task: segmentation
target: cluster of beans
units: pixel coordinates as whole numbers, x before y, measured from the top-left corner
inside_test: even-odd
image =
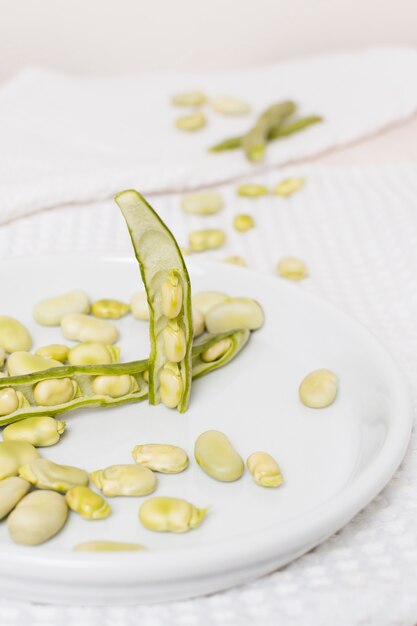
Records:
[[[270,106],[259,115],[246,133],[240,136],[230,137],[209,148],[209,152],[216,153],[241,149],[248,160],[252,162],[261,162],[265,157],[267,144],[272,141],[293,135],[313,125],[323,121],[322,116],[314,115],[293,118],[298,106],[293,101],[283,101]],[[175,123],[176,128],[182,131],[193,132],[203,129],[208,122],[202,110],[203,105],[210,104],[214,112],[229,116],[244,115],[250,113],[250,105],[239,98],[228,96],[209,98],[201,91],[192,91],[175,94],[171,101],[174,106],[188,107],[190,111],[187,115],[179,117]]]
[[[283,101],[270,106],[259,115],[246,133],[240,136],[231,137],[209,148],[209,152],[216,153],[241,149],[248,160],[254,162],[262,161],[265,156],[267,144],[274,140],[288,137],[323,121],[320,115],[311,115],[304,117],[295,117],[298,105],[292,101]],[[175,107],[190,107],[190,113],[179,118],[174,122],[179,131],[194,132],[206,127],[207,121],[202,109],[206,104],[210,105],[213,111],[225,115],[247,115],[251,109],[249,104],[239,98],[229,96],[211,97],[200,91],[189,91],[175,94],[170,101]],[[182,207],[185,212],[195,215],[212,215],[222,210],[224,203],[221,195],[216,190],[187,194],[182,200]],[[216,228],[196,230],[190,233],[188,239],[188,247],[181,248],[184,254],[220,248],[226,242],[226,234],[224,230]],[[283,278],[297,281],[307,277],[308,273],[304,262],[291,256],[280,259],[276,266],[276,272]],[[301,178],[286,178],[278,183],[270,192],[276,196],[289,197],[303,187],[305,180]],[[247,198],[256,198],[267,195],[270,191],[266,186],[254,183],[248,183],[237,186],[237,195]],[[243,233],[255,228],[255,221],[252,215],[244,213],[236,215],[233,220],[233,227],[238,232]],[[221,260],[234,265],[246,266],[245,259],[237,255],[231,255]]]
[[[25,439],[24,432],[17,429],[15,439],[11,431],[0,445],[0,520],[6,517],[10,536],[17,543],[27,545],[39,545],[59,533],[66,521],[70,509],[88,521],[107,518],[111,513],[111,506],[104,497],[125,496],[146,496],[154,492],[157,486],[156,472],[174,474],[184,471],[189,465],[188,455],[182,448],[167,444],[148,444],[135,446],[132,453],[135,464],[115,465],[89,473],[80,468],[63,465],[41,458],[36,448]],[[208,508],[200,509],[184,499],[168,497],[154,497],[146,500],[139,508],[139,520],[146,529],[155,531],[181,533],[191,530],[200,524],[206,516]],[[210,477],[223,482],[236,481],[244,473],[244,462],[224,433],[212,430],[202,433],[196,440],[194,454],[199,465]],[[278,487],[283,481],[279,466],[267,452],[254,452],[247,460],[247,465],[256,483],[264,487]],[[75,548],[86,550],[117,549],[117,544],[93,542]],[[32,431],[26,427],[27,439],[32,439],[31,433],[38,430],[39,423],[33,423]],[[94,491],[89,487],[90,480],[101,494]],[[144,546],[134,545],[133,550]],[[127,549],[123,543],[121,549]]]
[[[183,197],[181,203],[183,209],[186,213],[200,216],[216,214],[224,208],[224,202],[220,193],[216,191],[207,191],[203,192],[191,193]],[[188,248],[183,248],[183,252],[187,254],[220,248],[226,242],[226,233],[223,229],[201,229],[190,232],[188,239]],[[307,277],[308,273],[304,262],[294,257],[282,257],[276,265],[276,271],[278,275],[284,278],[297,281]],[[303,178],[286,178],[279,183],[271,190],[272,194],[282,197],[289,197],[303,187],[305,182]],[[255,199],[266,195],[270,193],[269,189],[263,185],[255,183],[246,183],[238,185],[236,191],[239,196],[251,199]],[[234,215],[233,226],[235,230],[241,233],[247,232],[255,227],[255,220],[253,216],[246,213]],[[225,262],[236,265],[246,266],[246,260],[239,256],[234,255],[221,259]]]
[[[190,113],[179,117],[175,123],[176,128],[182,131],[190,132],[194,132],[205,127],[207,123],[207,119],[201,109],[208,103],[214,112],[223,115],[245,115],[250,112],[250,108],[249,104],[242,100],[237,98],[225,96],[208,98],[204,93],[197,91],[192,92],[178,93],[172,97],[172,104],[177,107],[186,107],[190,109]]]
[[[72,365],[113,364],[119,362],[120,350],[114,343],[119,339],[119,330],[109,319],[118,319],[130,311],[138,319],[149,319],[149,311],[145,292],[135,294],[129,304],[113,300],[100,300],[91,304],[87,294],[82,291],[73,291],[60,296],[44,300],[34,307],[34,318],[40,324],[47,326],[60,325],[63,338],[78,342],[73,348],[59,343],[43,346],[33,354],[29,352],[33,342],[26,328],[17,320],[0,315],[0,367],[4,362],[7,353],[6,369],[9,376],[19,376],[63,365],[64,361]],[[224,294],[216,292],[202,292],[193,299],[193,322],[194,338],[207,331],[213,334],[240,328],[254,330],[262,326],[264,320],[262,310],[258,303],[249,298],[231,298]],[[178,403],[178,397],[181,393],[181,383],[177,363],[184,357],[185,345],[184,332],[175,319],[182,304],[181,286],[174,274],[162,284],[162,308],[169,321],[163,332],[164,347],[168,362],[161,372],[161,396],[166,406],[175,407]],[[80,389],[73,378],[51,378],[35,384],[31,393],[36,405],[47,408],[72,402],[80,396]],[[129,373],[111,376],[95,376],[90,389],[93,394],[117,399],[139,391],[138,380]],[[7,416],[22,408],[27,400],[21,392],[10,387],[5,387],[0,390],[0,416]],[[224,341],[218,346],[201,355],[204,361],[217,360],[230,346]]]
[[[70,509],[89,521],[110,516],[111,507],[104,497],[123,496],[147,496],[155,491],[157,484],[156,472],[175,474],[185,470],[189,464],[188,454],[182,449],[169,444],[148,444],[136,446],[133,451],[134,464],[115,465],[89,473],[80,468],[62,465],[40,457],[37,448],[56,444],[65,430],[65,423],[47,415],[39,415],[10,424],[3,430],[3,440],[0,444],[0,519],[6,518],[11,538],[19,544],[37,545],[53,537],[65,524]],[[118,319],[130,311],[139,319],[148,319],[149,311],[143,295],[135,295],[130,305],[114,300],[101,300],[91,304],[85,292],[75,291],[39,302],[33,310],[37,323],[50,326],[59,324],[65,338],[80,342],[72,348],[62,344],[54,344],[40,348],[33,354],[28,352],[33,342],[26,328],[15,319],[0,316],[1,366],[7,357],[6,365],[9,375],[17,376],[61,365],[65,361],[75,365],[114,363],[120,358],[119,349],[113,345],[119,337],[118,328],[107,319]],[[201,334],[206,329],[213,334],[241,327],[253,330],[262,326],[264,317],[261,305],[249,298],[232,298],[220,292],[201,292],[193,297],[194,327],[195,334]],[[184,532],[196,527],[203,521],[207,512],[182,499],[163,497],[154,497],[146,500],[139,509],[139,519],[145,528],[156,531]],[[212,478],[221,481],[235,481],[244,473],[244,462],[224,433],[212,430],[201,434],[195,442],[194,456],[200,467]],[[318,370],[305,377],[300,386],[300,399],[307,406],[318,408],[328,406],[335,398],[337,391],[337,377],[328,370]],[[69,378],[49,379],[38,382],[34,390],[35,400],[45,407],[69,401],[77,391],[77,383]],[[264,487],[278,487],[283,481],[278,463],[265,451],[257,451],[248,457],[246,464],[256,483]],[[129,375],[95,376],[92,385],[94,393],[108,395],[113,398],[132,392],[137,381]],[[177,310],[174,304],[181,299],[178,284],[174,278],[162,286],[164,314],[170,319]],[[11,386],[0,389],[0,414],[5,415],[25,400]],[[230,339],[222,339],[200,354],[204,363],[216,362],[230,347]],[[81,550],[142,549],[140,545],[95,541],[75,547]],[[172,360],[170,338],[164,338],[166,350]],[[100,493],[90,489],[90,479]]]
[[[160,393],[162,402],[170,408],[177,408],[183,393],[183,384],[179,365],[186,355],[186,337],[179,317],[183,307],[183,291],[178,275],[174,272],[170,272],[169,276],[162,284],[160,292],[162,312],[167,321],[165,326],[161,332],[163,343],[163,353],[166,360],[163,364],[159,373]],[[256,330],[264,324],[264,317],[262,309],[258,303],[250,298],[230,297],[220,292],[205,291],[198,294],[192,299],[192,312],[193,338],[201,335],[205,330],[213,334],[227,332],[237,328],[245,328],[251,330]],[[223,339],[208,350],[202,353],[201,357],[204,362],[210,362],[215,361],[222,357],[230,348],[230,340]],[[149,320],[149,310],[145,292],[136,295],[132,300],[131,305],[133,314],[139,319]]]

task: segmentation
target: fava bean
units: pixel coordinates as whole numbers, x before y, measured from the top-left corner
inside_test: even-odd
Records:
[[[160,392],[162,401],[168,408],[175,408],[177,407],[183,392],[183,385],[179,369],[177,364],[172,362],[167,362],[162,369],[160,373]]]
[[[39,489],[51,490],[64,493],[73,487],[80,485],[87,486],[89,482],[89,474],[84,470],[76,467],[58,464],[46,459],[37,458],[33,461],[19,467],[19,476],[23,478]]]
[[[209,309],[223,301],[229,297],[227,295],[221,292],[211,291],[203,291],[198,293],[193,296],[192,301],[193,309],[197,309],[205,316],[209,310]]]
[[[109,364],[115,363],[119,362],[120,356],[120,348],[117,346],[108,345],[98,342],[83,342],[70,349],[68,356],[68,360],[71,365]]]
[[[208,349],[201,353],[201,358],[204,362],[209,363],[216,361],[225,355],[227,351],[231,349],[232,345],[232,342],[230,338],[225,338],[214,344],[208,348]]]
[[[0,416],[3,416],[11,414],[19,408],[19,398],[18,393],[12,388],[4,388],[0,390]]]
[[[7,361],[7,368],[9,376],[17,376],[29,374],[34,372],[41,371],[56,367],[62,367],[62,362],[35,354],[23,351],[16,351],[10,355]]]
[[[265,452],[255,452],[248,457],[247,462],[247,466],[252,475],[255,482],[259,485],[265,487],[279,487],[283,482],[283,478],[278,464],[272,456]]]
[[[196,113],[177,118],[175,125],[177,129],[189,132],[193,132],[202,129],[206,124],[206,119],[203,113]]]
[[[56,444],[65,430],[66,424],[49,416],[38,416],[24,419],[9,425],[3,430],[3,441],[24,441],[31,444],[36,447],[44,447]]]
[[[181,284],[180,285],[178,274],[175,272],[171,272],[168,277],[163,283],[161,289],[162,311],[164,315],[170,319],[176,318],[179,314],[181,310],[183,302],[183,292]]]
[[[66,339],[83,342],[99,342],[105,344],[113,344],[119,339],[119,332],[115,325],[110,322],[83,314],[71,313],[62,317],[61,324],[61,331]]]
[[[204,333],[205,328],[205,324],[204,315],[197,309],[193,308],[192,312],[193,320],[193,338],[195,338],[199,336]]]
[[[64,404],[72,400],[76,397],[78,390],[78,386],[76,382],[69,378],[63,378],[59,379],[46,379],[36,384],[33,394],[35,400],[38,405],[47,407]]]
[[[30,349],[32,345],[32,340],[26,328],[17,320],[11,317],[5,316],[0,316],[0,345],[4,350],[6,352],[10,354],[16,351],[26,351]]]
[[[4,441],[0,443],[0,481],[10,476],[17,476],[19,472],[20,467],[36,459],[40,456],[34,446],[26,442],[14,441]]]
[[[7,516],[21,499],[26,495],[31,485],[26,481],[16,476],[11,476],[0,481],[0,520]]]
[[[164,346],[167,359],[172,362],[177,363],[183,360],[186,352],[186,345],[184,332],[175,321],[170,321],[163,330]]]
[[[234,219],[233,224],[236,231],[241,232],[245,232],[255,227],[255,222],[253,217],[248,214],[238,214]]]
[[[232,329],[245,328],[252,330],[260,329],[264,322],[264,314],[262,309],[258,302],[250,298],[237,297],[235,298],[229,298],[211,308],[206,315],[206,327],[210,333],[226,332]]]
[[[191,232],[189,235],[189,242],[190,248],[194,251],[203,251],[220,247],[225,243],[226,235],[224,231],[217,229],[205,229]]]
[[[86,486],[79,485],[68,490],[65,496],[68,507],[85,519],[90,520],[94,520],[107,518],[111,512],[111,506],[106,502],[102,496],[96,493]]]
[[[132,315],[137,319],[148,321],[150,317],[149,308],[146,292],[144,291],[135,294],[132,298],[130,303]]]
[[[48,540],[58,533],[65,524],[68,514],[68,509],[64,497],[52,491],[35,491],[25,496],[17,505],[7,519],[7,525],[11,537],[16,543],[26,545],[38,545]]]
[[[166,497],[155,497],[149,499],[142,504],[139,510],[139,519],[143,526],[150,530],[161,532],[170,532],[179,533],[186,532],[198,526],[203,520],[207,513],[207,508],[203,509],[199,509],[192,504],[182,499]]]
[[[150,494],[155,490],[157,482],[155,475],[151,470],[146,467],[139,465],[126,465],[113,465],[103,470],[99,470],[91,473],[91,478],[95,486],[106,496],[144,496]]]
[[[183,210],[188,213],[199,215],[209,215],[217,213],[222,210],[224,205],[222,197],[220,193],[213,191],[205,191],[207,192],[190,193],[183,197],[181,203]]]
[[[247,264],[244,258],[240,256],[236,255],[232,255],[221,259],[222,262],[234,265],[245,267],[247,267]]]
[[[122,375],[108,376],[98,376],[93,380],[92,387],[95,394],[107,396],[114,398],[118,398],[139,390],[139,387],[134,377],[127,374]]]
[[[276,267],[277,272],[281,277],[296,281],[300,280],[306,277],[308,274],[306,266],[304,262],[294,257],[283,257],[278,263]]]
[[[120,301],[112,299],[102,299],[94,302],[91,307],[91,311],[92,315],[99,318],[110,319],[119,319],[125,315],[130,311],[130,305]]]
[[[44,346],[37,349],[35,353],[37,355],[46,358],[61,362],[62,363],[67,361],[70,349],[68,346],[60,344],[52,344]]]
[[[326,369],[319,369],[312,372],[305,377],[301,383],[299,389],[299,396],[302,403],[311,408],[324,408],[332,404],[336,398],[338,387],[338,382],[336,374],[330,370]]]
[[[119,542],[99,540],[100,541],[90,541],[81,543],[74,547],[74,551],[81,552],[96,552],[129,551],[135,551],[146,550],[146,548],[140,544]]]
[[[305,183],[305,179],[301,178],[287,178],[276,185],[273,190],[274,194],[282,197],[286,197],[291,195],[303,187]]]
[[[263,185],[259,184],[251,183],[246,183],[244,184],[240,184],[237,188],[237,194],[242,197],[255,198],[263,196],[268,194],[269,192],[268,188]]]
[[[201,434],[197,439],[195,443],[195,456],[196,460],[200,466],[208,475],[217,480],[224,482],[234,481],[240,478],[244,471],[244,464],[242,459],[239,454],[235,451],[231,443],[224,433],[214,430],[210,430]]]
[[[191,92],[186,92],[175,94],[172,98],[172,103],[177,106],[197,106],[202,105],[206,102],[206,98],[205,94],[199,91],[189,91]]]
[[[43,300],[36,305],[33,310],[33,315],[35,319],[39,324],[49,326],[59,326],[62,320],[65,315],[73,313],[84,314],[89,313],[90,309],[90,303],[88,295],[83,291],[79,290],[75,290],[64,294]],[[26,350],[29,348],[21,348]]]
[[[250,113],[250,105],[246,102],[240,99],[234,97],[226,96],[219,97],[211,98],[210,102],[214,111],[221,114],[226,115],[244,115]]]
[[[150,469],[150,470],[162,473],[178,473],[183,471],[188,467],[189,461],[187,453],[181,448],[173,445],[165,444],[146,444],[135,446],[132,453],[133,458],[135,462]]]

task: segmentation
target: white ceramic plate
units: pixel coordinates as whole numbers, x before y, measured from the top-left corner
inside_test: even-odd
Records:
[[[407,446],[411,424],[410,400],[404,379],[386,351],[368,331],[341,312],[287,282],[223,264],[201,264],[188,261],[194,291],[211,288],[258,299],[264,308],[267,320],[234,363],[195,382],[190,409],[183,416],[162,406],[151,407],[145,402],[120,408],[79,411],[67,416],[68,430],[58,445],[41,451],[44,457],[92,470],[116,463],[129,463],[133,446],[141,442],[169,442],[186,448],[192,461],[188,470],[178,475],[159,475],[157,494],[184,497],[199,506],[213,505],[202,526],[182,536],[145,531],[136,518],[141,498],[112,498],[113,514],[105,521],[87,522],[72,514],[63,532],[44,545],[33,548],[14,545],[9,538],[5,522],[0,525],[0,593],[27,599],[48,602],[96,604],[152,602],[184,598],[223,589],[263,575],[299,556],[342,527],[383,488],[399,464]],[[48,259],[16,259],[0,266],[1,313],[15,316],[28,325],[36,346],[57,341],[60,330],[36,326],[31,317],[31,306],[41,298],[76,288],[85,288],[93,298],[110,297],[128,299],[141,283],[136,263],[129,260],[56,257]],[[204,475],[193,459],[193,445],[197,435],[210,428],[224,431],[244,458],[256,450],[268,450],[280,463],[286,482],[280,489],[264,489],[254,484],[248,472],[236,483],[220,483]],[[341,379],[337,402],[322,411],[305,408],[298,400],[298,384],[309,371],[322,367],[331,368]],[[147,324],[128,317],[119,322],[123,360],[146,357],[148,352]],[[148,552],[97,554],[72,552],[73,545],[93,538],[139,542],[151,548]]]

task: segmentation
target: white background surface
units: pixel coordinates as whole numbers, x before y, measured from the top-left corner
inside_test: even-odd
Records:
[[[226,69],[264,64],[297,56],[378,45],[417,45],[417,4],[415,0],[73,0],[0,0],[0,80],[10,77],[25,66],[38,65],[76,73],[126,73],[139,72]]]
[[[310,53],[383,44],[417,45],[417,3],[413,0],[235,0],[192,1],[145,0],[72,0],[0,0],[0,82],[30,64],[78,73],[114,73],[245,67]],[[277,626],[413,626],[417,621],[416,581],[417,577],[417,439],[414,435],[404,464],[381,496],[330,541],[286,568],[246,586],[197,600],[165,605],[100,610],[75,607],[41,606],[24,602],[12,602],[0,597],[0,626],[145,626]],[[415,167],[323,171],[309,177],[309,188],[277,212],[265,205],[253,209],[260,228],[242,237],[229,229],[229,247],[214,257],[233,253],[244,254],[253,268],[272,273],[275,261],[283,254],[297,254],[307,261],[311,276],[300,288],[311,290],[327,298],[369,326],[386,343],[408,376],[416,403],[417,305],[414,287],[417,264],[417,171]],[[124,228],[115,221],[113,208],[109,203],[53,210],[0,227],[0,256],[70,252],[127,253],[129,247]],[[417,121],[382,136],[321,160],[327,163],[397,162],[405,158],[417,160]],[[178,212],[178,198],[158,199],[158,207],[182,237],[197,223]],[[238,206],[229,191],[230,208],[222,218],[227,225]],[[275,183],[277,172],[269,180]]]

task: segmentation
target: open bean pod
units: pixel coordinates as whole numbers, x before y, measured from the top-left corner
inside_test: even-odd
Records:
[[[134,402],[145,398],[147,394],[147,385],[143,380],[142,373],[147,369],[147,360],[128,363],[109,365],[65,366],[52,368],[19,376],[11,376],[5,379],[1,379],[0,394],[5,387],[23,395],[25,401],[18,409],[0,417],[0,426],[14,422],[24,418],[48,414],[54,416],[73,409],[88,407],[112,406],[127,402]],[[132,377],[134,384],[134,390],[122,397],[113,397],[104,393],[96,394],[94,388],[102,376],[123,376],[126,374]]]
[[[149,403],[155,405],[162,401],[166,406],[177,408],[179,412],[184,412],[187,408],[190,396],[192,375],[192,353],[193,327],[191,305],[191,289],[189,275],[178,245],[169,229],[142,196],[136,190],[127,190],[116,195],[115,200],[122,212],[127,224],[146,291],[149,308],[149,335],[151,347],[149,362]]]
[[[76,409],[101,406],[105,407],[137,402],[145,399],[148,394],[148,384],[145,379],[148,368],[148,360],[103,365],[67,366],[56,367],[20,376],[11,376],[0,380],[0,392],[8,390],[24,398],[24,402],[10,405],[12,410],[0,417],[0,427],[26,418],[44,415],[56,415]],[[192,374],[195,379],[229,363],[246,344],[251,334],[247,329],[202,336],[194,345],[192,351]],[[74,396],[65,395],[64,401],[45,406],[38,403],[36,399],[40,394],[38,385],[42,385],[42,390],[46,396],[50,385],[55,396],[57,384],[63,382],[62,393],[76,389]],[[219,351],[216,347],[220,342],[226,348]],[[207,361],[207,353],[212,355],[212,360]],[[66,382],[71,381],[71,386]]]

